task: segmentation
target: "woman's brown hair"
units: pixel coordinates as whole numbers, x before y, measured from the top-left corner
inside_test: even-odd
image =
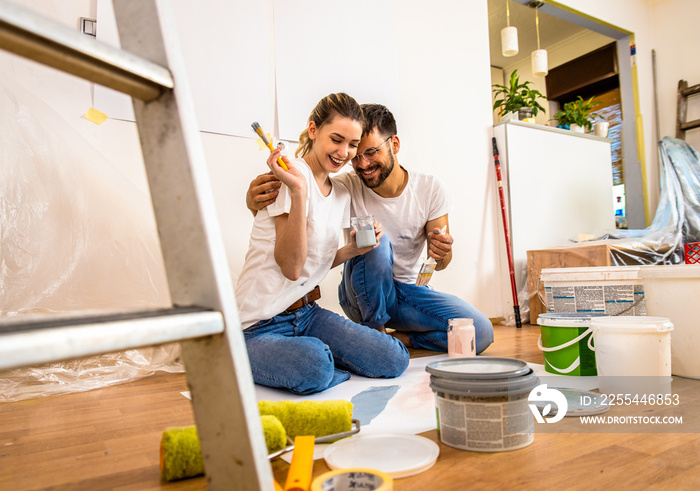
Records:
[[[363,124],[364,120],[361,106],[350,96],[344,93],[334,93],[327,96],[320,100],[309,116],[308,122],[313,121],[318,128],[332,120],[336,115],[354,120]],[[314,142],[308,136],[308,124],[306,129],[302,132],[299,138],[299,146],[295,153],[295,157],[303,157],[310,152]]]

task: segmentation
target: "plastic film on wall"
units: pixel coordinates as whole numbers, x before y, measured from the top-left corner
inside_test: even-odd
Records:
[[[0,317],[92,310],[131,310],[166,307],[170,302],[163,264],[149,198],[46,104],[22,88],[0,83]],[[0,402],[91,389],[148,375],[158,370],[182,371],[178,344],[107,355],[49,366],[0,372]]]
[[[610,245],[611,265],[677,264],[684,262],[684,247],[685,243],[700,242],[700,165],[697,151],[684,141],[666,136],[659,144],[659,159],[661,167],[661,189],[659,202],[652,225],[644,229],[632,230],[617,230],[595,240],[604,240]]]

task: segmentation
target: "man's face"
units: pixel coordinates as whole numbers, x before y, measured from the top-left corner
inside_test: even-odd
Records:
[[[394,167],[395,163],[392,150],[392,137],[386,137],[378,133],[376,127],[372,132],[367,135],[362,137],[358,148],[357,155],[352,161],[353,168],[366,186],[370,188],[375,188],[381,185],[391,173]],[[362,155],[366,152],[370,161],[369,161]]]

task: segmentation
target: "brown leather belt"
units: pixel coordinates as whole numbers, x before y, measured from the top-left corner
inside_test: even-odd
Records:
[[[284,312],[293,312],[303,307],[308,304],[321,298],[320,287],[318,284],[315,288],[289,306]]]

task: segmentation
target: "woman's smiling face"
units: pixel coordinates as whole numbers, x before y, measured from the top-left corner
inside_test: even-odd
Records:
[[[309,138],[314,142],[307,159],[309,163],[318,163],[323,170],[329,173],[337,172],[356,155],[362,132],[361,122],[356,120],[341,116],[335,115],[331,120],[319,127],[312,122],[309,123]]]

